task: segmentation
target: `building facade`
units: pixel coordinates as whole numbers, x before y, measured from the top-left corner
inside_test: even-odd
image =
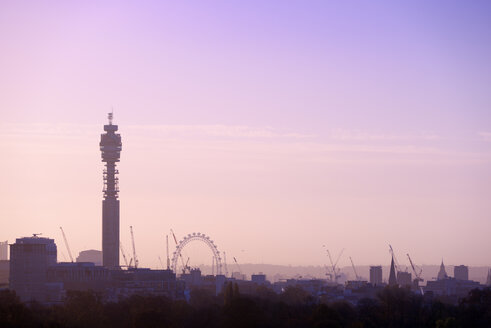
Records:
[[[3,241],[5,242],[0,242],[0,261],[4,260],[8,260],[8,241]]]
[[[47,271],[47,281],[50,283],[61,283],[64,290],[77,290],[81,291],[85,290],[102,291],[110,286],[110,271],[106,268],[94,265],[94,263],[82,262],[71,263],[65,262],[63,263],[58,263],[49,267]]]
[[[399,286],[403,287],[412,286],[412,277],[411,273],[403,271],[399,271],[398,273],[397,271],[397,282]]]
[[[93,263],[98,266],[102,266],[102,252],[98,250],[83,250],[85,251],[81,251],[76,259],[76,262],[89,262]]]
[[[454,278],[458,280],[469,280],[469,271],[468,266],[463,265],[459,265],[454,267]]]
[[[0,260],[0,289],[4,287],[8,286],[9,282],[10,264],[8,260]]]
[[[22,301],[29,301],[34,300],[42,302],[46,301],[47,287],[47,271],[49,266],[56,264],[57,258],[57,248],[53,239],[39,237],[35,235],[33,237],[17,238],[15,244],[10,244],[10,253],[11,257],[10,264],[10,289],[14,290]]]
[[[382,279],[382,266],[370,266],[370,283],[374,286],[382,284],[383,280]]]

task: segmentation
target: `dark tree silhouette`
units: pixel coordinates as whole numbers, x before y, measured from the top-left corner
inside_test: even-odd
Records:
[[[491,289],[473,290],[456,305],[445,303],[439,299],[417,295],[407,289],[395,287],[387,287],[379,293],[377,299],[361,299],[356,306],[343,302],[320,303],[314,297],[298,287],[290,287],[278,296],[266,287],[257,287],[255,295],[241,295],[236,285],[229,283],[225,286],[222,296],[217,297],[210,290],[198,289],[192,291],[189,304],[182,300],[172,300],[162,296],[132,296],[114,303],[104,303],[100,294],[89,291],[85,292],[69,292],[63,305],[42,305],[34,302],[23,304],[14,293],[6,290],[0,292],[0,327],[115,327],[122,328],[145,327],[201,327],[205,328],[246,327],[342,327],[359,328],[382,327],[428,327],[435,328],[470,327],[491,327]]]
[[[28,327],[33,326],[33,320],[32,315],[28,308],[21,302],[14,292],[7,290],[0,290],[0,327]]]

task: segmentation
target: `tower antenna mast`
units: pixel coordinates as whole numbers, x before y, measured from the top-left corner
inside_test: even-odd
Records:
[[[117,133],[118,129],[118,125],[113,125],[113,114],[112,112],[107,114],[109,123],[103,126],[105,133],[101,135],[100,144],[100,148],[102,160],[105,164],[103,172],[103,177],[104,185],[103,189],[102,220],[102,242],[103,266],[110,268],[119,268],[120,238],[120,205],[118,197],[119,192],[118,181],[118,176],[119,172],[116,168],[116,164],[120,159],[120,153],[122,149],[121,136]]]

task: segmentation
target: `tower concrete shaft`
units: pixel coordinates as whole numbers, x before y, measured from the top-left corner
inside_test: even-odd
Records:
[[[104,126],[105,133],[101,135],[100,148],[103,162],[105,163],[105,167],[103,173],[104,186],[103,190],[102,215],[102,244],[103,266],[111,268],[115,268],[119,267],[119,248],[120,244],[119,231],[120,222],[119,213],[119,203],[118,194],[119,190],[116,163],[120,161],[120,154],[122,147],[121,138],[120,134],[114,133],[118,130],[118,126],[112,124],[112,113],[108,114],[109,124]]]

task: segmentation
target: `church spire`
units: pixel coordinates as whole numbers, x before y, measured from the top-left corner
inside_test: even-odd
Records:
[[[392,255],[391,265],[390,269],[389,280],[388,282],[390,286],[396,286],[397,284],[396,271],[395,269],[394,258]]]
[[[441,264],[440,269],[437,276],[437,280],[441,280],[446,279],[448,278],[443,261],[443,258]]]

